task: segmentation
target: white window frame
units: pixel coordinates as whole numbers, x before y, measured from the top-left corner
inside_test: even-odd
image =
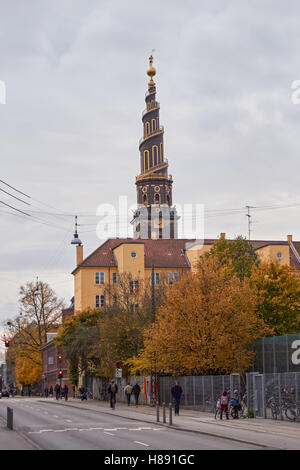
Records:
[[[105,284],[105,272],[95,272],[95,284],[97,285],[101,285]]]
[[[170,272],[168,273],[169,277],[169,285],[171,285],[175,282],[173,281],[177,281],[179,280],[179,276],[178,272]]]
[[[103,294],[98,294],[96,295],[95,296],[95,308],[104,308],[105,306],[105,295]]]
[[[133,293],[138,289],[139,285],[139,280],[131,280],[130,283],[130,292]]]

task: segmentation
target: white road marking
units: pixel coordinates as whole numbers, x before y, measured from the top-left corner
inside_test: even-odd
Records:
[[[113,436],[115,435],[109,432],[105,432],[104,430],[104,433],[109,435]]]
[[[136,441],[134,441],[135,443],[145,446],[149,447],[150,445],[147,444],[142,442]]]
[[[67,419],[66,420],[66,421],[71,423],[72,421],[73,420]]]

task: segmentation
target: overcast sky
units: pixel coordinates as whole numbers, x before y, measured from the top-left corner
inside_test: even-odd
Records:
[[[73,214],[79,214],[79,232],[86,256],[100,244],[95,232],[97,205],[104,203],[117,204],[119,195],[127,196],[131,205],[136,201],[135,177],[139,172],[138,140],[142,135],[141,115],[148,78],[145,73],[151,49],[155,49],[154,62],[156,69],[157,98],[161,105],[160,120],[165,127],[165,154],[174,179],[173,198],[175,204],[204,203],[206,208],[205,237],[215,237],[224,231],[228,237],[247,234],[246,204],[257,207],[276,206],[268,210],[253,210],[252,239],[286,239],[287,233],[300,240],[299,203],[299,140],[300,106],[292,103],[292,82],[300,79],[300,1],[187,0],[183,1],[103,0],[0,0],[0,79],[6,84],[6,104],[0,104],[1,179],[29,195],[31,199],[11,191],[15,195],[31,203],[29,207],[1,192],[0,200],[26,211],[38,218],[24,216],[0,205],[0,320],[17,315],[19,285],[37,277],[48,282],[68,303],[73,294],[74,247],[70,245],[74,223]],[[243,209],[235,212],[211,212],[226,209]],[[1,183],[0,188],[10,190]]]

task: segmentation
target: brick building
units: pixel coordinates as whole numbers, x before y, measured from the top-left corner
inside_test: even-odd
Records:
[[[43,392],[46,387],[50,389],[51,384],[54,390],[56,383],[61,384],[62,388],[66,383],[71,394],[73,385],[72,385],[68,376],[68,365],[67,361],[64,356],[62,348],[56,348],[56,347],[52,339],[57,335],[57,331],[47,333],[47,343],[41,347],[42,357],[42,372]],[[73,304],[67,309],[62,310],[62,322],[68,317],[74,314]],[[60,369],[62,372],[62,376],[60,380],[59,373]]]

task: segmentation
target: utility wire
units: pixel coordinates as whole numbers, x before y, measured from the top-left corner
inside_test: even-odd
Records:
[[[12,189],[17,192],[29,198],[30,198],[30,196],[19,190],[5,182],[6,181],[0,180],[0,182],[4,184]]]
[[[27,202],[13,195],[6,191],[1,188],[0,187],[0,191],[1,191],[7,194],[17,200],[25,204],[30,206],[30,203]]]
[[[2,201],[0,201],[0,203],[1,203],[10,208],[23,214],[29,217],[31,217],[31,215],[24,212]]]

